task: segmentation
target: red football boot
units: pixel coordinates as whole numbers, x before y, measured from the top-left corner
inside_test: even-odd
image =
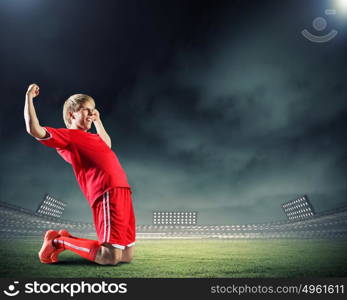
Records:
[[[45,234],[43,244],[38,254],[41,263],[45,263],[48,264],[52,263],[51,256],[54,251],[56,251],[56,249],[53,244],[53,240],[59,236],[58,232],[54,230],[48,230]]]

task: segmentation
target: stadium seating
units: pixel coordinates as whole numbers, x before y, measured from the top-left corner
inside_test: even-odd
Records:
[[[137,225],[137,239],[247,239],[268,239],[291,238],[347,238],[347,207],[342,207],[334,210],[316,214],[314,217],[300,221],[276,221],[268,223],[254,224],[214,225]],[[54,229],[58,230],[63,228],[69,230],[73,235],[84,237],[95,237],[94,225],[91,223],[77,222],[58,218],[39,215],[32,211],[4,202],[0,202],[0,238],[30,237],[35,236],[42,236],[45,231],[49,229]]]

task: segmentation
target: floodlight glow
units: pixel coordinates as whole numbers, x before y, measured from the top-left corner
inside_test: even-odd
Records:
[[[339,11],[347,12],[347,0],[336,0],[337,4],[336,4]]]

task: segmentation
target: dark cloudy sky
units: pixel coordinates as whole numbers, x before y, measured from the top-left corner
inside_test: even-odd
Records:
[[[174,1],[2,0],[0,4],[1,118],[1,200],[34,210],[46,192],[69,203],[64,218],[91,221],[89,207],[78,186],[70,166],[61,159],[54,150],[44,147],[26,133],[23,116],[24,95],[28,85],[33,82],[39,84],[42,93],[35,102],[41,125],[63,127],[62,104],[69,95],[82,92],[93,96],[101,113],[102,120],[112,139],[113,147],[127,173],[132,188],[138,224],[150,224],[153,210],[194,210],[199,212],[199,224],[227,224],[261,222],[284,219],[280,204],[306,193],[318,212],[347,204],[346,155],[347,145],[346,136],[347,88],[346,84],[347,50],[347,13],[327,16],[323,13],[326,8],[334,8],[336,1],[317,0],[253,1]],[[317,35],[327,34],[332,29],[338,30],[338,35],[330,42],[319,44],[308,41],[299,33],[305,28]],[[327,28],[320,33],[312,27],[312,21],[318,16],[326,18]]]

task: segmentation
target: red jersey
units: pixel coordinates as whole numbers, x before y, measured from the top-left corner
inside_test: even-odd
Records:
[[[65,128],[57,129],[49,127],[44,127],[50,136],[47,138],[37,140],[45,145],[56,149],[59,155],[66,161],[71,164],[78,182],[82,191],[92,207],[95,200],[107,191],[115,187],[126,187],[130,188],[126,175],[116,155],[101,138],[98,134],[94,134],[77,129],[67,129]]]

